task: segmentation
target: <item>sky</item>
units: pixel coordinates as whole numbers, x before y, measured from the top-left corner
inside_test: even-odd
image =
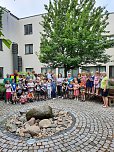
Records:
[[[45,9],[44,8],[44,4],[47,4],[48,6],[49,0],[0,0],[0,6],[7,8],[9,10],[10,10],[11,13],[20,18],[34,15],[46,13]],[[110,12],[114,12],[114,0],[96,0],[96,6],[106,6],[106,9]]]

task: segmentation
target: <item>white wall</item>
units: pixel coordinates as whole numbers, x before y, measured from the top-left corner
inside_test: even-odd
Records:
[[[19,28],[18,26],[19,20],[10,14],[10,13],[8,10],[7,12],[5,11],[3,15],[2,21],[3,27],[3,33],[5,37],[9,39],[13,42],[17,42],[18,44],[18,39],[19,35],[18,30],[19,32]],[[13,73],[13,64],[12,57],[12,53],[11,49],[8,49],[4,44],[3,46],[3,51],[0,51],[0,67],[3,67],[3,70],[4,74],[3,72],[4,78],[8,72],[10,74]],[[0,79],[0,83],[1,82],[4,80]]]
[[[18,53],[21,57],[22,56],[23,67],[23,71],[25,71],[25,68],[34,68],[34,70],[38,73],[42,72],[41,71],[41,67],[43,66],[38,59],[38,58],[35,53],[40,51],[40,36],[41,38],[40,32],[43,30],[40,24],[38,24],[42,21],[42,17],[41,15],[37,15],[29,17],[19,19],[14,16],[8,11],[3,14],[3,32],[5,36],[5,37],[9,38],[12,42],[14,42],[18,43],[18,49],[19,47]],[[0,67],[4,67],[4,78],[7,73],[11,74],[12,73],[13,73],[12,53],[10,49],[9,51],[8,48],[4,46],[3,49],[3,51],[0,51]],[[114,48],[111,48],[106,51],[108,54],[112,56],[111,59],[112,62],[107,63],[106,66],[107,73],[109,73],[109,66],[112,65],[113,67],[114,63]],[[109,24],[107,28],[110,32],[110,34],[114,34],[114,27],[113,29],[114,21],[114,13],[109,15]],[[24,25],[26,25],[27,24],[32,24],[33,30],[33,34],[29,35],[24,35]],[[25,55],[25,44],[33,44],[33,54],[31,54]],[[2,81],[1,79],[0,82]]]
[[[35,52],[39,52],[40,48],[40,37],[41,37],[40,33],[42,30],[42,28],[40,24],[39,24],[42,20],[42,19],[41,15],[38,15],[30,17],[26,18],[23,18],[19,20],[20,29],[19,46],[19,55],[22,56],[23,66],[23,71],[25,71],[25,68],[34,68],[34,70],[38,73],[42,72],[41,71],[41,67],[42,65],[38,59],[38,58],[35,53]],[[32,28],[33,32],[31,35],[24,35],[24,25],[26,25],[27,24],[32,24]],[[25,55],[25,44],[33,44],[33,54],[29,54]]]
[[[106,53],[110,55],[111,56],[110,63],[109,61],[106,65],[106,71],[108,74],[109,76],[109,66],[114,66],[114,47],[112,48],[111,48],[107,50],[106,49]],[[108,22],[109,20],[109,25],[107,26],[107,30],[111,31],[110,32],[109,34],[114,34],[114,13],[110,14],[109,17]]]

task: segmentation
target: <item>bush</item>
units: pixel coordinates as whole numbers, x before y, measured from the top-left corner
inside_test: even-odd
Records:
[[[114,87],[114,79],[109,79],[109,85],[110,87]]]
[[[6,86],[2,83],[0,83],[0,99],[4,99],[5,93],[5,89],[6,91],[5,87]]]
[[[5,91],[5,85],[2,83],[0,83],[0,93],[4,93]]]

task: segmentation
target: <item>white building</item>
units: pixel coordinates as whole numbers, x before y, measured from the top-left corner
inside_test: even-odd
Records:
[[[40,73],[42,69],[43,73],[46,69],[40,62],[37,57],[36,52],[39,52],[40,48],[40,36],[41,38],[40,32],[42,31],[42,27],[40,24],[40,23],[42,20],[42,15],[29,16],[29,17],[22,18],[18,18],[11,13],[9,12],[11,11],[6,10],[4,12],[2,20],[3,20],[3,32],[5,36],[13,42],[14,42],[14,47],[15,47],[18,45],[18,54],[15,54],[15,48],[12,52],[12,48],[9,50],[6,46],[2,46],[1,40],[0,43],[0,82],[2,82],[7,73],[10,74],[12,74],[15,68],[17,67],[19,71],[30,71],[34,70],[36,73]],[[88,67],[88,69],[89,69],[94,72],[94,71],[100,69],[98,70],[102,71],[106,70],[108,74],[110,77],[114,77],[114,48],[112,48],[107,50],[107,53],[111,55],[111,62],[108,63],[104,65],[95,67],[95,66]],[[111,13],[109,16],[109,23],[108,27],[107,27],[111,34],[114,34],[114,27],[113,29],[114,21],[114,13]],[[64,74],[63,69],[62,67],[59,71],[60,72]],[[77,70],[72,70],[73,74],[76,74]],[[17,45],[15,46],[15,42]],[[57,68],[56,71],[58,71]],[[18,56],[18,61],[17,59]]]

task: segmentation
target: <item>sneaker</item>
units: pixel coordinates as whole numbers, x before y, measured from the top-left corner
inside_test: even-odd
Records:
[[[103,105],[103,108],[107,108],[109,106]]]

